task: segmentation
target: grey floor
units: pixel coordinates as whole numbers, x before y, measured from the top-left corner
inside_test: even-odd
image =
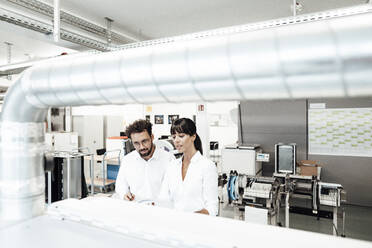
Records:
[[[349,205],[344,206],[345,210],[345,233],[346,237],[355,239],[359,239],[363,240],[372,241],[372,207],[365,207]],[[290,228],[327,234],[332,235],[332,220],[328,219],[320,218],[318,221],[316,217],[300,214],[290,213]],[[234,218],[235,213],[232,207],[228,205],[221,206],[221,216],[223,217]],[[338,226],[338,233],[342,235],[342,221],[339,217]],[[281,221],[284,226],[284,208]]]

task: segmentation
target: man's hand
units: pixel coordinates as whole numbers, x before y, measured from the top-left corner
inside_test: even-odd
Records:
[[[133,201],[135,199],[135,195],[129,192],[128,193],[124,195],[124,200]]]
[[[208,210],[207,210],[203,208],[204,209],[198,210],[200,211],[195,211],[195,213],[206,214],[204,215],[209,215],[209,214]]]

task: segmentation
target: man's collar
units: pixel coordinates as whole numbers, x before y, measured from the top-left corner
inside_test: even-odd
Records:
[[[160,155],[160,153],[159,148],[158,150],[155,144],[153,144],[154,148],[155,149],[153,154],[151,158],[148,160],[153,159],[158,159]]]

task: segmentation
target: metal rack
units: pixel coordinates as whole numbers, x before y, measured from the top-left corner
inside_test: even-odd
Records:
[[[60,13],[61,21],[68,23],[74,26],[86,31],[91,32],[102,37],[106,37],[107,29],[98,25],[73,15],[61,10]],[[28,9],[42,14],[51,17],[53,16],[53,8],[54,7],[40,1],[34,0],[7,0],[7,1],[18,5]],[[138,39],[128,35],[124,35],[111,31],[112,39],[120,43],[136,42],[139,41]]]
[[[43,22],[9,10],[3,9],[5,8],[0,8],[0,20],[10,23],[45,34],[53,34],[53,25],[49,24]],[[113,49],[106,44],[106,43],[93,39],[87,37],[64,29],[61,29],[60,33],[61,39],[77,44],[84,46],[101,51],[108,51]]]
[[[62,158],[66,159],[66,193],[65,195],[64,193],[62,198],[64,198],[64,195],[66,199],[73,197],[72,195],[71,197],[71,159],[81,157],[82,157],[83,160],[85,156],[88,156],[93,157],[93,154],[90,153],[88,148],[79,148],[73,151],[50,151],[46,153],[46,157],[48,155],[53,158]],[[52,169],[47,167],[46,171],[47,177],[47,182],[48,202],[49,206],[52,202]],[[91,177],[94,178],[94,170],[90,170],[91,172]],[[93,160],[91,158],[90,167],[91,169],[93,165],[92,162]],[[94,191],[91,191],[91,195],[93,195]],[[88,152],[83,152],[83,150],[85,150]]]
[[[93,196],[95,189],[95,187],[99,188],[100,192],[107,192],[114,189],[115,184],[116,180],[108,179],[107,178],[107,169],[106,169],[108,160],[113,158],[117,158],[118,165],[119,167],[120,165],[120,161],[121,149],[117,149],[113,150],[107,151],[102,155],[102,159],[91,157],[90,156],[91,164],[93,164],[92,160],[98,162],[96,163],[101,163],[102,178],[95,178],[94,175],[94,166],[90,167],[91,178],[86,181],[89,182],[91,189],[91,193]],[[117,157],[116,156],[112,157],[106,157],[111,153],[117,153]]]
[[[94,154],[90,152],[89,148],[87,147],[80,147],[76,150],[79,152],[79,150],[82,154],[86,154],[83,156],[89,156],[90,158],[89,167],[91,181],[90,179],[90,186],[91,188],[90,193],[93,197],[94,193],[94,163],[93,165],[94,159]],[[85,151],[87,152],[84,152]]]

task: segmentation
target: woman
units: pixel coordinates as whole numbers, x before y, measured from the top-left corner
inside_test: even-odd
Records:
[[[160,202],[168,201],[171,202],[174,208],[182,211],[193,212],[212,215],[217,215],[218,209],[218,179],[216,167],[214,163],[202,155],[202,146],[201,141],[196,131],[196,127],[194,122],[187,118],[182,118],[173,122],[171,129],[171,133],[176,149],[184,155],[172,163],[169,167],[164,178],[160,195]]]

